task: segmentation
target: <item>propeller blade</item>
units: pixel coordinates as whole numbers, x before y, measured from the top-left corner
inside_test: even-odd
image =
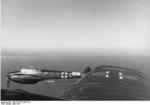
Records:
[[[7,87],[11,86],[10,85],[10,76],[8,74],[7,81]]]

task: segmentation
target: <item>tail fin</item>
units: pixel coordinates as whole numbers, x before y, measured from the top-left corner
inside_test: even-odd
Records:
[[[83,73],[86,74],[90,72],[91,71],[91,67],[87,66],[84,70]]]

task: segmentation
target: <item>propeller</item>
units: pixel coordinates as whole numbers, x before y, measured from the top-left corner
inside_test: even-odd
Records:
[[[10,75],[8,73],[7,78],[7,87],[11,86],[10,85]]]

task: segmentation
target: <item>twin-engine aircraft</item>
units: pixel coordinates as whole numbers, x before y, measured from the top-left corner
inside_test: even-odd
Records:
[[[73,72],[63,71],[47,70],[27,69],[21,69],[20,71],[12,72],[8,74],[8,87],[9,85],[9,81],[13,81],[18,83],[29,84],[34,84],[40,81],[46,80],[47,81],[56,80],[60,81],[65,80],[77,78],[81,78],[80,80],[75,82],[69,86],[65,88],[59,96],[58,99],[71,100],[150,100],[150,89],[149,78],[146,77],[146,75],[139,71],[128,68],[112,66],[102,65],[104,66],[98,66],[91,70],[91,69],[92,68],[88,67],[82,72]],[[24,99],[24,97],[22,98],[20,92],[18,93],[20,98],[16,97],[16,93],[15,91],[15,95],[6,95],[6,97],[10,97],[10,99],[15,99],[21,100],[19,99]],[[30,94],[26,94],[27,100],[32,100],[37,96],[34,96]],[[43,98],[46,99],[48,98]]]
[[[41,69],[43,70],[35,69],[32,67],[30,69],[26,68],[22,68],[20,71],[16,71],[10,72],[7,74],[8,81],[7,82],[7,87],[9,87],[10,81],[17,82],[15,83],[28,84],[35,84],[39,82],[40,81],[48,80],[46,81],[50,82],[55,82],[55,80],[60,80],[71,79],[80,78],[87,73],[91,71],[91,69],[92,68],[88,67],[83,71],[85,72],[79,72],[63,71],[49,70]]]

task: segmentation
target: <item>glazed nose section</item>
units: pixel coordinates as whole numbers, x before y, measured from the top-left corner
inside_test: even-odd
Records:
[[[20,82],[22,82],[22,79],[21,81],[20,76],[16,75],[9,75],[8,78],[9,81]]]
[[[10,75],[10,77],[8,77],[12,80],[16,80],[20,79],[18,75]]]
[[[19,78],[19,77],[16,72],[10,72],[5,76],[9,79],[12,79]]]

